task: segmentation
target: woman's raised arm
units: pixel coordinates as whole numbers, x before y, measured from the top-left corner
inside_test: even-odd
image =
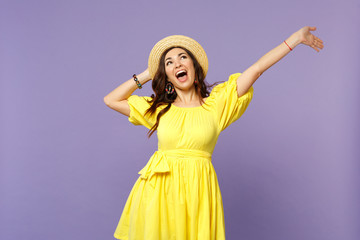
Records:
[[[255,63],[242,73],[237,80],[237,92],[239,97],[246,93],[256,80],[269,68],[276,63],[296,47],[297,45],[302,44],[308,45],[318,52],[323,48],[323,41],[309,32],[316,30],[316,27],[312,27],[306,26],[294,33],[287,39],[279,45],[267,53],[262,57]]]
[[[131,78],[116,88],[107,95],[104,97],[104,101],[107,106],[129,117],[130,111],[130,109],[127,100],[128,98],[138,87],[136,83],[133,78]],[[146,70],[138,75],[137,76],[138,80],[142,86],[143,85],[151,79],[148,69],[146,69]]]

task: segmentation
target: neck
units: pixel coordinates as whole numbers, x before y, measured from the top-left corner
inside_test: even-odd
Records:
[[[197,101],[199,101],[199,97],[196,92],[195,89],[194,85],[192,88],[186,91],[184,91],[180,89],[176,89],[177,97],[174,102],[175,103],[183,104],[184,105],[196,102]]]

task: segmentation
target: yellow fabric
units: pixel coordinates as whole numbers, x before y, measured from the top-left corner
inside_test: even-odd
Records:
[[[158,149],[152,156],[147,163],[139,172],[140,176],[135,183],[129,195],[114,234],[114,238],[126,240],[211,240],[225,240],[225,224],[222,198],[215,170],[211,162],[211,156],[220,133],[243,114],[251,101],[253,96],[253,86],[241,97],[237,97],[236,82],[241,73],[231,74],[227,81],[214,87],[203,105],[198,107],[183,108],[172,105],[168,112],[162,116],[157,130],[158,140]],[[150,97],[131,95],[128,99],[130,110],[129,121],[135,125],[143,125],[149,129],[156,123],[156,114],[152,116],[143,114],[151,106],[147,101]],[[166,106],[162,106],[156,111],[158,112]]]

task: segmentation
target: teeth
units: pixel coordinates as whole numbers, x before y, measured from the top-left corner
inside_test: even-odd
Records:
[[[176,75],[177,77],[180,73],[185,72],[186,74],[186,71],[184,70],[180,70],[180,71],[176,73]]]

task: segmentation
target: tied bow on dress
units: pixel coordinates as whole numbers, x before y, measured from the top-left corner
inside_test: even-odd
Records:
[[[140,178],[148,181],[151,186],[155,189],[157,178],[153,175],[161,173],[170,173],[171,171],[169,165],[167,161],[174,159],[186,159],[191,161],[193,157],[194,162],[198,158],[205,158],[211,161],[211,153],[205,151],[192,149],[175,149],[171,150],[159,150],[155,152],[149,160],[145,167],[137,173],[141,174]],[[184,202],[184,194],[180,190],[180,199],[183,204]],[[186,182],[185,178],[178,179],[183,183],[184,179]]]

